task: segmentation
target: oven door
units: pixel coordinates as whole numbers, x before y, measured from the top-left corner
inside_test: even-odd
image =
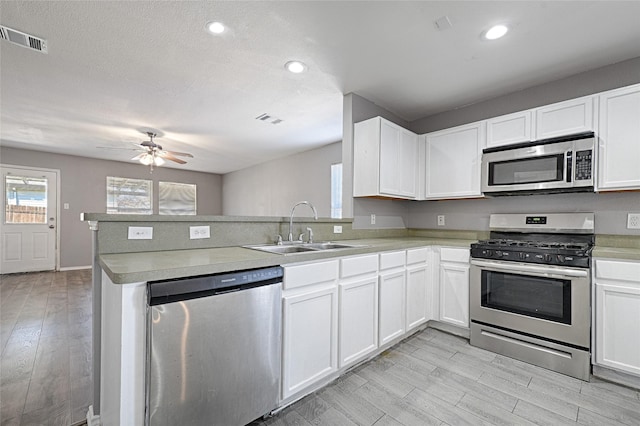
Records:
[[[481,259],[472,259],[470,273],[470,320],[564,344],[568,344],[587,349],[590,347],[590,279],[588,269],[485,260]]]

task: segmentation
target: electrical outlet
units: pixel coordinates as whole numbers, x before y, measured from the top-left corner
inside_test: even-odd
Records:
[[[375,214],[371,214],[370,221],[372,225],[376,224],[376,216]]]
[[[342,232],[342,226],[337,226],[337,225],[333,227],[333,230],[334,234],[341,234]]]
[[[627,229],[640,229],[640,213],[628,213],[627,224]]]
[[[191,226],[189,227],[190,235],[190,239],[203,239],[210,238],[210,226]]]
[[[68,210],[70,207],[69,203],[64,203],[63,205],[63,209]]]
[[[128,239],[140,239],[151,240],[153,237],[153,227],[138,227],[128,226]]]
[[[440,226],[445,226],[445,216],[443,215],[438,215],[437,218],[437,225]]]

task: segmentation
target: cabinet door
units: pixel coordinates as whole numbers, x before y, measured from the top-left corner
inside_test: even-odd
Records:
[[[440,264],[440,300],[439,313],[441,321],[468,328],[469,326],[469,266],[465,264],[448,263],[444,262]]]
[[[600,94],[599,147],[598,168],[599,166],[598,190],[640,189],[640,84],[629,87],[611,91]]]
[[[528,110],[498,117],[487,120],[486,124],[487,140],[486,147],[493,147],[525,142],[533,140],[532,135],[532,112]]]
[[[425,199],[465,198],[481,196],[481,184],[480,163],[482,151],[484,144],[484,123],[471,124],[426,135],[426,166]]]
[[[407,332],[424,323],[428,320],[427,313],[427,306],[428,268],[426,264],[425,265],[407,268],[407,272],[406,313],[406,326]]]
[[[416,191],[418,143],[418,137],[411,132],[385,120],[381,120],[380,161],[379,177],[380,181],[380,194],[400,196],[410,198],[416,198]]]
[[[558,136],[562,136],[594,130],[594,115],[593,111],[594,97],[590,96],[553,104],[536,109],[536,130],[535,139],[539,140]]]
[[[282,398],[285,399],[308,386],[329,375],[337,370],[337,286],[330,286],[307,293],[283,297],[283,347]]]
[[[381,346],[404,334],[405,328],[405,271],[392,272],[380,275],[379,290],[379,344]]]
[[[349,283],[340,283],[339,288],[340,299],[339,306],[340,329],[339,336],[339,358],[340,368],[356,362],[377,348],[378,344],[378,278],[374,276]]]
[[[596,282],[596,363],[640,376],[640,283],[605,284]]]

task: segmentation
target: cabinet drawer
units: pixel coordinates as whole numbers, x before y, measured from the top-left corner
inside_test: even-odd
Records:
[[[603,260],[595,259],[595,269],[596,279],[604,279],[619,280],[635,282],[640,284],[640,262],[630,262],[610,260]]]
[[[377,272],[378,268],[378,254],[372,254],[370,255],[353,257],[342,259],[340,261],[340,277],[345,278],[364,274]]]
[[[420,263],[426,263],[428,259],[429,248],[420,248],[418,249],[413,249],[407,250],[407,257],[406,264],[408,265]]]
[[[405,264],[405,257],[406,259],[405,251],[399,251],[395,252],[381,253],[380,256],[380,268],[381,270],[399,267],[403,267]]]
[[[441,261],[460,262],[464,263],[468,263],[470,254],[469,249],[455,248],[450,248],[444,247],[440,249],[440,257]]]
[[[296,288],[308,285],[323,283],[336,280],[338,276],[338,260],[330,260],[332,261],[310,263],[284,267],[283,288],[285,290]]]

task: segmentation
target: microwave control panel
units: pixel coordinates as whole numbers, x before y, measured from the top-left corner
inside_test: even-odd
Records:
[[[575,180],[592,180],[592,150],[582,150],[580,151],[576,151],[575,165]]]

